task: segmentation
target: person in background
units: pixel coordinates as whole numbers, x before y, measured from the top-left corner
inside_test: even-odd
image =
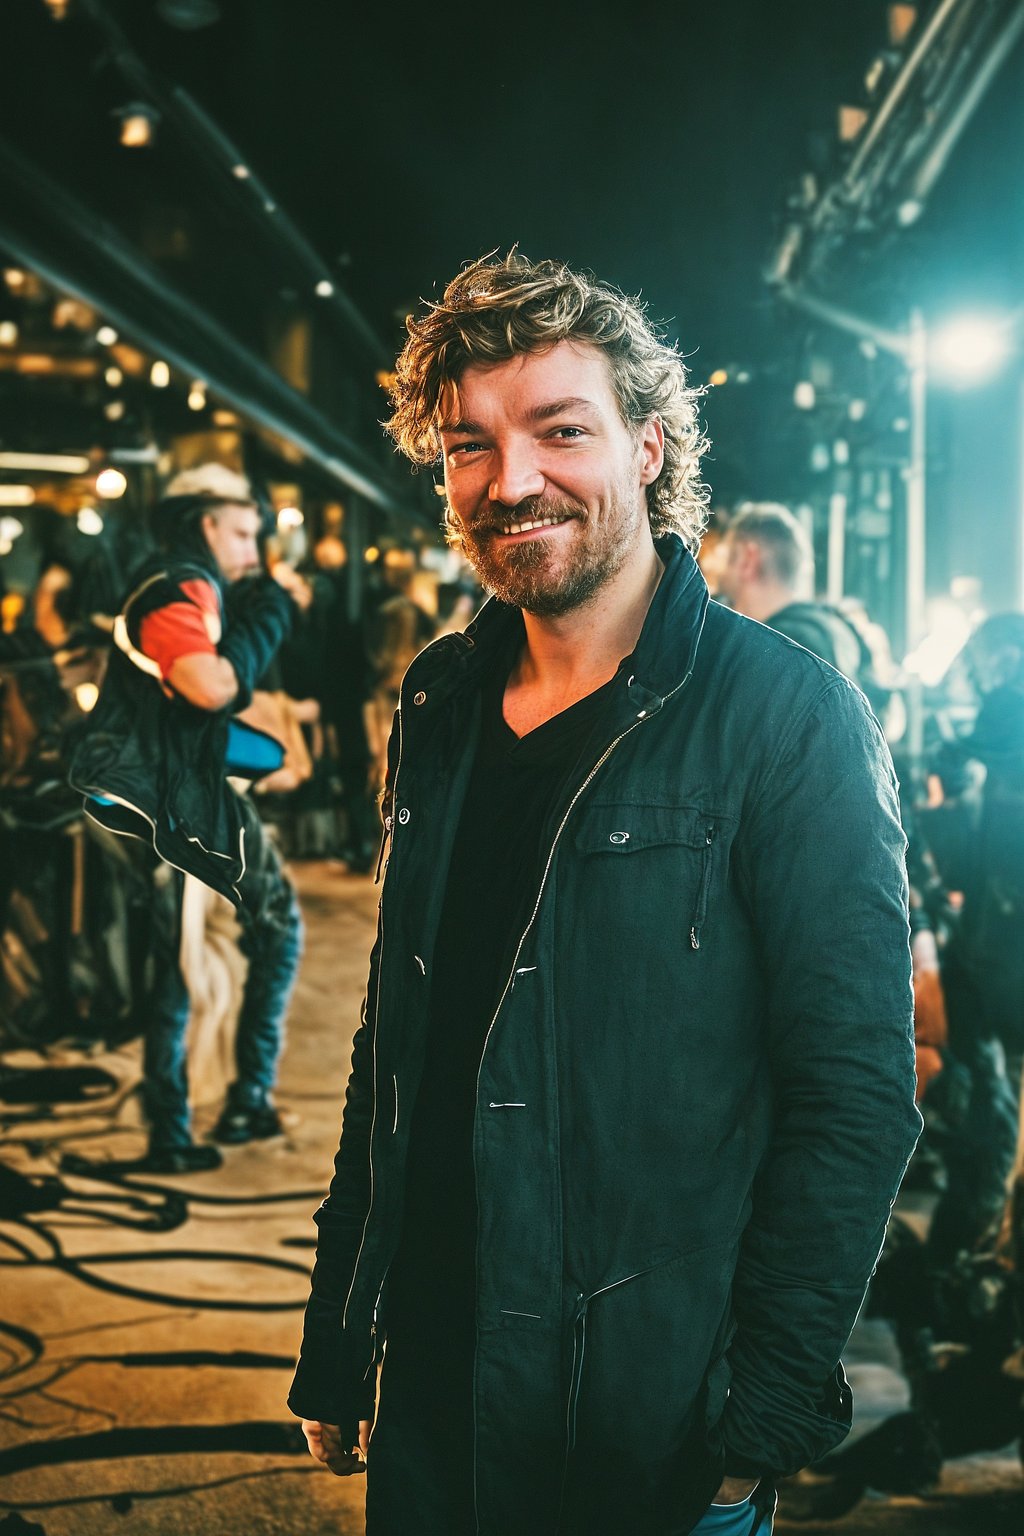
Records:
[[[411,662],[433,636],[434,630],[430,617],[411,594],[416,572],[416,557],[410,549],[392,549],[386,551],[381,562],[383,585],[378,601],[367,621],[367,645],[374,682],[374,699],[377,744],[378,788],[382,787],[386,770],[386,747],[398,702],[402,680]]]
[[[443,463],[449,531],[492,596],[465,633],[443,636],[412,661],[401,687],[384,803],[389,848],[363,1023],[356,1035],[335,1175],[323,1207],[301,1354],[289,1399],[315,1456],[340,1475],[368,1469],[366,1536],[500,1536],[767,1535],[778,1480],[838,1445],[850,1429],[851,1396],[840,1364],[916,1134],[904,845],[888,748],[859,691],[814,656],[710,600],[693,556],[704,518],[698,394],[635,300],[565,265],[512,254],[471,264],[416,318],[397,367],[391,435],[416,464]],[[386,1338],[373,1437],[375,1366]]]
[[[949,1263],[997,1232],[1006,1206],[1008,1181],[1016,1156],[1024,1033],[1024,614],[1003,612],[984,620],[969,638],[962,656],[979,705],[972,731],[940,747],[931,766],[941,782],[946,803],[973,798],[977,819],[959,917],[944,953],[942,971],[949,1023],[949,1045],[956,1062],[970,1077],[963,1117],[948,1127],[944,1148],[947,1178],[929,1229],[929,1255],[934,1263]]]
[[[249,797],[228,781],[255,781],[283,765],[279,742],[244,723],[245,711],[309,590],[283,563],[263,575],[259,555],[261,513],[246,477],[214,462],[181,473],[168,486],[154,518],[161,549],[139,569],[114,628],[115,645],[98,703],[74,751],[69,780],[84,796],[86,813],[115,833],[141,838],[155,853],[171,886],[174,921],[154,924],[154,978],[144,1040],[143,1099],[150,1132],[147,1155],[136,1165],[151,1171],[189,1172],[218,1166],[218,1148],[193,1142],[188,1099],[186,1040],[190,1002],[178,959],[183,873],[189,872],[231,900],[239,911],[248,970],[236,1039],[237,1074],[212,1135],[218,1143],[237,1144],[278,1134],[282,1126],[272,1096],[288,1004],[301,950],[302,923],[295,891]]]

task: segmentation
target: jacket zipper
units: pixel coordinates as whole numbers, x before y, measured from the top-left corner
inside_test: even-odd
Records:
[[[342,1312],[342,1328],[346,1328],[349,1307],[355,1286],[371,1220],[376,1191],[373,1158],[374,1135],[379,1099],[378,1084],[377,1029],[379,1019],[381,986],[383,974],[384,946],[384,910],[381,902],[380,911],[380,949],[378,957],[377,987],[374,1005],[373,1066],[374,1107],[371,1119],[369,1150],[370,1198],[359,1247],[353,1268],[352,1277]],[[396,803],[397,791],[400,773],[404,738],[403,715],[400,701],[398,712],[399,749],[392,795],[392,806]],[[389,836],[391,830],[386,824],[385,837]],[[383,841],[380,855],[383,857]]]
[[[713,846],[717,830],[713,824],[708,824],[705,829],[705,842],[701,875],[690,933],[691,948],[696,951],[701,948],[701,935],[706,916],[712,866]]]
[[[559,840],[577,802],[620,743],[646,720],[654,717],[645,710],[617,737],[608,746],[572,797],[557,829],[547,857],[534,907],[516,948],[511,970],[501,994],[484,1041],[476,1085],[478,1100],[483,1063],[492,1033],[515,976],[523,946],[536,919]],[[479,1531],[478,1480],[478,1436],[476,1402],[477,1397],[476,1376],[474,1371],[474,1461],[473,1472],[474,1494],[474,1510]],[[662,703],[686,686],[692,673],[687,673],[678,686],[667,695]]]

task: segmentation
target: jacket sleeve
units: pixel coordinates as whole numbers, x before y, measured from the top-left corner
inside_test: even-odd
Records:
[[[833,1449],[849,1432],[853,1401],[839,1362],[882,1246],[893,1202],[921,1127],[914,1101],[915,1080],[904,839],[891,760],[882,734],[859,692],[838,678],[796,722],[761,785],[738,856],[765,974],[774,1119],[771,1140],[757,1176],[734,1284],[736,1332],[730,1352],[732,1383],[723,1423],[727,1474],[790,1474]]]
[[[343,1329],[344,1312],[369,1212],[372,1190],[370,1155],[375,1102],[374,1039],[382,946],[382,923],[379,915],[376,940],[371,952],[367,988],[356,1034],[342,1120],[342,1132],[329,1193],[314,1217],[318,1230],[315,1262],[305,1314],[300,1355],[288,1398],[288,1406],[296,1416],[341,1426],[343,1445],[355,1445],[359,1420],[374,1418],[376,1374],[372,1368],[375,1342],[357,1331]],[[384,806],[389,807],[397,754],[398,728],[395,724],[389,742]]]
[[[291,597],[271,576],[261,576],[236,583],[228,603],[229,626],[218,647],[219,654],[230,662],[238,681],[239,693],[229,706],[234,713],[246,708],[251,701],[254,689],[282,643],[289,635],[297,609]]]
[[[345,1445],[355,1445],[358,1420],[373,1417],[376,1376],[369,1366],[373,1346],[368,1338],[353,1339],[341,1325],[370,1203],[370,1144],[374,1107],[373,1044],[374,1018],[368,1002],[376,996],[381,946],[379,925],[377,939],[371,954],[369,980],[359,1028],[355,1036],[342,1122],[342,1131],[329,1193],[314,1217],[318,1232],[310,1295],[305,1312],[300,1355],[287,1404],[295,1415],[341,1426]]]

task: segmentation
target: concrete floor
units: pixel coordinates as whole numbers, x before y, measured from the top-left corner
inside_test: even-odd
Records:
[[[23,1173],[61,1177],[39,1195],[44,1208],[0,1223],[3,1298],[0,1328],[0,1534],[43,1532],[47,1536],[150,1536],[302,1533],[306,1536],[362,1536],[362,1480],[338,1480],[312,1463],[284,1403],[305,1299],[314,1228],[310,1218],[327,1184],[338,1131],[341,1095],[375,921],[376,896],[370,882],[329,863],[304,863],[296,868],[307,924],[307,947],[293,1008],[278,1100],[288,1117],[287,1136],[273,1143],[227,1150],[223,1169],[190,1178],[135,1178],[133,1192],[84,1177],[57,1175],[60,1156],[69,1151],[93,1158],[137,1156],[144,1144],[136,1098],[116,1096],[29,1119],[5,1105],[4,1164]],[[869,1497],[837,1522],[806,1521],[807,1479],[784,1488],[777,1531],[902,1536],[1017,1536],[1024,1528],[1024,1480],[1015,1448],[946,1465],[940,1487],[926,1499]],[[906,1392],[886,1326],[866,1321],[856,1332],[848,1361],[858,1404],[858,1433],[905,1404]],[[91,1060],[111,1071],[127,1092],[138,1078],[138,1044]]]

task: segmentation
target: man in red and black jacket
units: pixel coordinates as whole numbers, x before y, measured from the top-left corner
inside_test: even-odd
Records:
[[[213,1137],[223,1143],[239,1143],[279,1133],[281,1123],[271,1098],[283,1036],[284,1020],[301,949],[302,924],[295,892],[249,798],[232,787],[231,779],[255,780],[281,764],[279,744],[237,720],[292,625],[297,605],[309,600],[304,582],[282,564],[270,576],[261,572],[258,545],[262,518],[247,479],[219,464],[207,464],[176,476],[156,510],[156,533],[163,548],[142,566],[114,627],[115,646],[96,710],[71,762],[70,783],[84,794],[87,814],[110,831],[143,839],[170,870],[176,887],[176,920],[168,932],[154,924],[156,971],[146,1026],[143,1095],[150,1131],[147,1169],[182,1172],[217,1166],[221,1156],[215,1147],[192,1143],[185,1048],[190,1003],[178,960],[183,875],[189,872],[231,900],[238,910],[249,965],[236,1041],[237,1074]]]

